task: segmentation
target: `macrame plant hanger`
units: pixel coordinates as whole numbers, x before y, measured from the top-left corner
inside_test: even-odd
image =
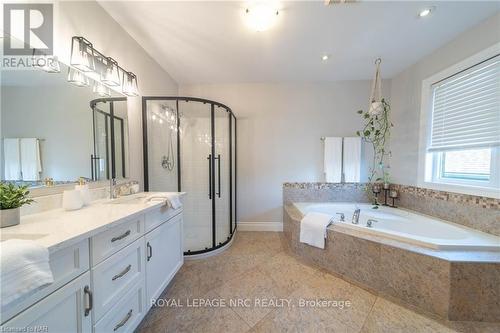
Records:
[[[373,116],[375,116],[382,113],[384,108],[382,102],[382,85],[380,71],[381,58],[377,58],[375,61],[376,69],[374,78],[372,84],[371,94],[370,96],[368,113]]]

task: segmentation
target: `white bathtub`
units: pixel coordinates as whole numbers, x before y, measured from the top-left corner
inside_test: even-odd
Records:
[[[293,203],[304,215],[310,212],[319,212],[334,215],[334,227],[349,228],[361,232],[389,238],[408,243],[441,250],[471,250],[500,251],[500,237],[489,234],[457,224],[400,209],[381,206],[377,209],[372,209],[373,205],[367,204],[341,203]],[[359,224],[352,224],[352,216],[356,207],[361,209]],[[367,226],[367,219],[373,219],[379,221],[373,223],[371,228]],[[345,217],[345,222],[340,222],[340,217],[338,213],[343,213]]]

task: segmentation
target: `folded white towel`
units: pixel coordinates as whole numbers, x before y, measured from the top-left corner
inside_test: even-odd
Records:
[[[42,171],[42,167],[41,163],[40,152],[39,140],[36,138],[22,138],[20,140],[21,152],[20,150],[21,159],[21,163],[22,179],[29,181],[36,181],[40,179],[40,175]]]
[[[49,262],[49,254],[48,249],[30,240],[24,240],[12,239],[0,243],[0,273],[1,289],[1,304],[2,308],[20,298],[46,285],[54,282],[52,273]]]
[[[21,180],[21,170],[20,147],[20,142],[18,138],[4,138],[4,170],[5,176],[1,179],[10,180]]]
[[[183,206],[181,201],[180,198],[181,195],[177,193],[162,193],[162,194],[155,196],[150,197],[148,200],[151,201],[162,200],[166,200],[168,206],[172,208],[173,209],[177,209],[182,207]]]
[[[327,233],[327,226],[333,221],[333,217],[334,216],[322,213],[311,212],[307,213],[301,221],[300,228],[300,242],[308,244],[319,248],[324,249],[325,245],[325,240]]]
[[[180,208],[182,207],[182,203],[180,199],[180,195],[176,193],[167,193],[166,196],[168,201],[171,208],[176,209]]]

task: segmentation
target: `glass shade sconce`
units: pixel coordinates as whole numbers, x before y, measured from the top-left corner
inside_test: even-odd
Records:
[[[124,70],[123,75],[123,81],[122,92],[127,96],[135,97],[139,95],[138,91],[137,78],[135,74],[131,72],[125,72]]]
[[[119,63],[112,58],[107,56],[95,49],[90,41],[80,36],[72,36],[70,66],[68,73],[68,82],[78,86],[90,86],[90,78],[96,82],[93,86],[93,91],[100,96],[105,97],[111,96],[111,90],[116,91],[120,91],[127,96],[139,96],[137,77],[134,73],[127,71],[117,64]]]
[[[77,69],[73,68],[69,67],[71,68],[68,68],[68,82],[80,87],[89,86],[90,84],[89,78],[81,71]]]
[[[93,87],[93,92],[100,96],[101,97],[111,97],[111,93],[110,88],[100,82],[95,82],[94,86]]]
[[[94,50],[92,44],[86,39],[82,37],[76,37],[76,36],[72,38],[71,48],[72,48],[71,52],[70,65],[78,69],[83,72],[91,72],[95,71],[95,61]]]
[[[109,86],[119,86],[120,84],[120,76],[118,63],[113,59],[110,57],[106,57],[108,58],[103,58],[102,65],[101,73],[100,74],[100,78],[101,82]]]
[[[59,61],[58,60],[57,56],[49,56],[41,53],[37,55],[37,49],[33,49],[33,66],[42,70],[49,73],[60,73],[61,70]]]

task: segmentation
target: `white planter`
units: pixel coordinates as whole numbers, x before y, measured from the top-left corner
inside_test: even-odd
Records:
[[[14,209],[0,210],[0,227],[2,228],[17,225],[20,223],[20,208],[12,208]]]

